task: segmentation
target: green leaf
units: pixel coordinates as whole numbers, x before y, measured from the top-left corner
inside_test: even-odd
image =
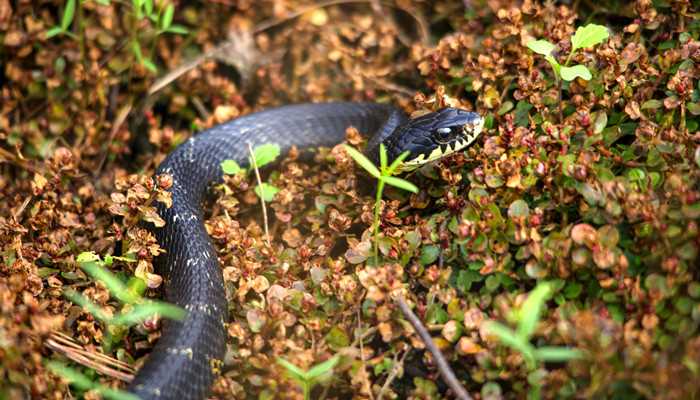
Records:
[[[225,160],[220,164],[223,172],[228,175],[234,175],[245,171],[235,160],[231,160],[229,159],[230,160]]]
[[[111,3],[111,1],[109,0],[94,0],[99,4],[105,6],[109,6]]]
[[[528,342],[524,340],[522,336],[518,335],[506,326],[495,321],[487,321],[485,328],[486,330],[494,335],[504,344],[522,353],[524,357],[528,358],[529,360],[534,361],[534,347]]]
[[[151,16],[153,13],[153,0],[145,0],[144,2],[143,0],[144,9],[147,15]]]
[[[76,4],[76,0],[68,0],[62,16],[61,27],[64,31],[68,29],[72,22],[75,12]]]
[[[415,185],[408,181],[403,179],[390,176],[381,176],[380,179],[390,185],[401,189],[407,191],[414,193],[418,193],[419,189]]]
[[[280,365],[285,368],[290,377],[298,382],[306,382],[307,378],[306,372],[290,362],[280,357],[278,357],[276,361]]]
[[[439,247],[435,245],[427,245],[422,247],[420,257],[420,263],[425,266],[431,264],[437,260],[440,253]]]
[[[166,30],[171,26],[174,14],[174,5],[171,3],[166,6],[166,7],[162,16],[161,20],[160,29],[165,31]]]
[[[59,26],[55,26],[51,28],[46,32],[46,37],[47,39],[56,36],[65,32],[64,29]]]
[[[274,186],[264,182],[262,184],[255,187],[254,191],[258,197],[263,199],[265,202],[269,202],[273,200],[274,196],[279,192],[279,189]]]
[[[388,162],[387,158],[388,158],[386,149],[383,143],[380,143],[379,148],[380,168],[380,170],[385,170],[387,167]]]
[[[547,283],[540,283],[535,288],[528,296],[519,312],[519,320],[517,330],[517,335],[523,339],[530,338],[534,331],[539,320],[540,314],[545,302],[551,295],[551,285]]]
[[[570,67],[564,66],[560,66],[560,74],[562,79],[566,81],[572,81],[578,77],[579,77],[585,80],[591,80],[592,76],[589,70],[585,66],[581,65],[575,65]]]
[[[396,170],[401,163],[410,155],[410,151],[405,151],[395,159],[392,163],[386,170],[386,175],[393,175],[395,170]]]
[[[257,167],[260,168],[274,161],[279,157],[281,150],[279,145],[272,143],[270,144],[265,144],[255,147],[253,151],[253,154]]]
[[[352,158],[364,169],[373,177],[379,179],[381,174],[378,168],[363,154],[357,150],[350,146],[344,145],[345,149]]]
[[[541,361],[550,362],[561,362],[568,361],[574,359],[579,359],[583,357],[583,353],[579,349],[564,347],[544,346],[536,349],[534,353],[536,359]]]
[[[95,318],[103,322],[109,322],[110,318],[104,312],[101,307],[91,301],[86,297],[79,293],[73,290],[67,290],[62,294],[72,302],[80,306],[86,310],[90,314]]]
[[[590,24],[578,28],[571,40],[572,48],[571,53],[578,49],[590,47],[603,42],[609,37],[609,31],[605,26],[594,24]]]
[[[139,298],[129,291],[127,287],[119,278],[103,267],[96,261],[84,261],[89,258],[86,255],[81,261],[81,257],[79,255],[78,260],[80,267],[94,279],[101,281],[116,298],[123,303],[133,303],[139,300]],[[88,254],[90,253],[81,253],[81,255]]]
[[[172,25],[168,28],[167,28],[166,32],[185,35],[189,33],[189,30],[185,27],[181,25],[177,24],[173,25]]]
[[[157,73],[157,71],[158,71],[156,66],[150,59],[146,58],[145,57],[142,61],[143,66],[148,70],[153,73]]]
[[[142,322],[147,319],[156,315],[175,320],[183,320],[187,312],[185,310],[175,305],[161,302],[150,301],[145,303],[134,306],[129,312],[114,317],[110,322],[111,324],[128,326],[132,326]]]
[[[325,374],[332,372],[333,368],[337,365],[341,358],[337,355],[321,363],[316,365],[306,372],[307,379],[312,380],[310,379],[315,379]]]
[[[527,43],[527,47],[534,52],[542,55],[547,56],[551,55],[552,51],[554,50],[555,46],[554,44],[546,40],[532,40]]]

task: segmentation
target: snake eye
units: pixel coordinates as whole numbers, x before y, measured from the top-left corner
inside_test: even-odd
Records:
[[[438,128],[436,131],[436,139],[440,142],[445,142],[449,141],[452,137],[452,132],[451,128],[443,127],[445,128]]]

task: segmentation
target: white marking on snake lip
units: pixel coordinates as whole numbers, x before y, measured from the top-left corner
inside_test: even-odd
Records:
[[[180,216],[177,214],[176,213],[173,217],[173,222],[177,222],[177,220],[178,220]]]

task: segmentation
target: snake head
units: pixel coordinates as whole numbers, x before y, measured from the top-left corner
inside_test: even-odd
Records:
[[[484,118],[476,113],[454,108],[444,108],[438,111],[429,113],[408,121],[396,130],[387,140],[385,144],[389,150],[392,159],[406,151],[410,153],[397,170],[397,172],[409,171],[448,155],[461,150],[473,143],[483,130]]]

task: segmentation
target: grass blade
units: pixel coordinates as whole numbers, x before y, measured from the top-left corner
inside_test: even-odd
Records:
[[[381,174],[378,168],[363,154],[354,148],[345,144],[344,146],[345,149],[352,158],[373,177],[379,179]]]

